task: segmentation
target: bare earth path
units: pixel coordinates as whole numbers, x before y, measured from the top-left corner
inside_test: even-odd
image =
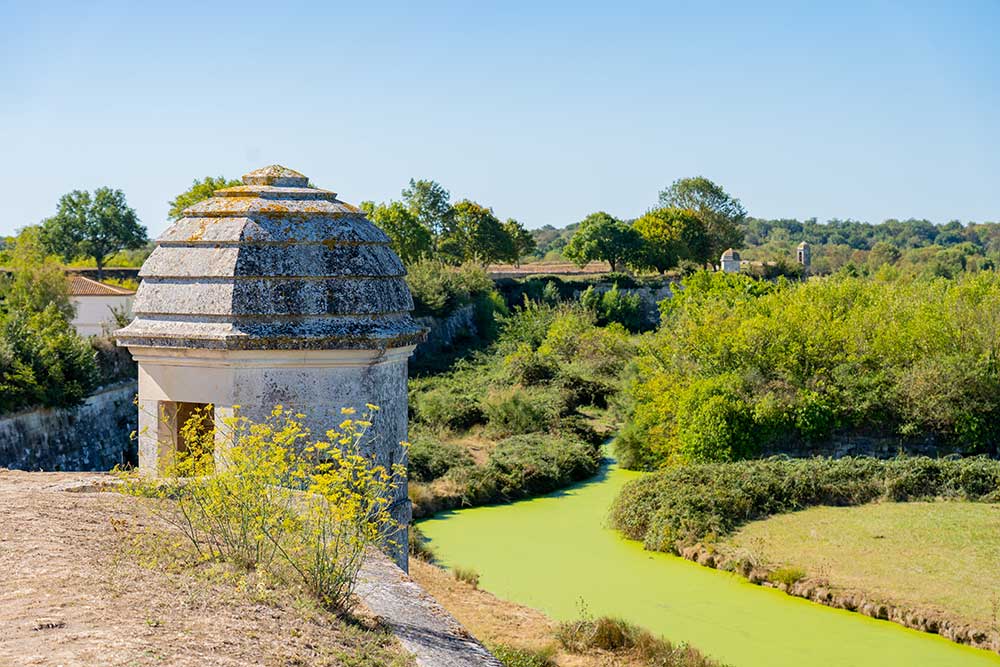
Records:
[[[298,599],[269,589],[249,590],[225,581],[178,572],[169,573],[138,565],[122,548],[123,536],[141,529],[144,519],[134,500],[111,493],[67,493],[61,488],[94,475],[63,473],[28,473],[0,469],[0,667],[28,665],[95,666],[291,666],[349,665],[369,667],[410,664],[393,641],[378,633],[365,631],[298,603]]]

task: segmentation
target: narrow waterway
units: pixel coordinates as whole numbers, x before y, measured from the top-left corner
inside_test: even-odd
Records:
[[[503,598],[539,609],[557,619],[575,619],[583,606],[589,614],[621,616],[676,641],[686,641],[713,656],[737,667],[963,667],[1000,665],[1000,657],[883,621],[826,607],[747,583],[737,576],[693,564],[675,556],[644,551],[639,543],[625,540],[604,525],[608,506],[624,483],[638,474],[610,465],[594,479],[549,496],[509,504],[444,513],[418,523],[445,566],[471,566],[481,574],[480,587]]]

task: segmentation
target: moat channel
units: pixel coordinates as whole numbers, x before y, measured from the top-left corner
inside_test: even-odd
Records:
[[[444,566],[460,565],[473,568],[480,573],[480,587],[500,597],[541,610],[557,620],[578,618],[582,606],[591,616],[610,615],[626,618],[674,641],[686,641],[712,656],[737,667],[801,667],[808,664],[829,667],[952,667],[1000,665],[1000,656],[955,644],[943,638],[843,610],[833,609],[751,584],[738,576],[697,565],[676,556],[645,551],[640,543],[623,539],[606,525],[607,509],[621,487],[640,473],[623,470],[610,463],[593,479],[548,496],[507,504],[442,513],[418,523]]]

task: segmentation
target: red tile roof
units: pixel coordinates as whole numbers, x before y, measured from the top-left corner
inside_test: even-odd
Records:
[[[122,296],[133,295],[135,291],[99,282],[78,274],[69,274],[70,288],[70,294],[73,296]]]

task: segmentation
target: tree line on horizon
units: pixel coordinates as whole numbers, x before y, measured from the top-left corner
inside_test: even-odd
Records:
[[[827,274],[842,270],[855,275],[874,273],[886,265],[910,274],[950,277],[969,271],[993,270],[1000,265],[1000,222],[966,223],[955,220],[939,225],[924,219],[889,219],[879,223],[834,219],[822,223],[815,219],[763,219],[744,214],[739,200],[729,197],[721,187],[700,177],[679,180],[660,194],[660,206],[633,220],[621,220],[601,211],[560,229],[549,224],[531,231],[537,244],[527,261],[606,261],[617,269],[651,270],[676,269],[688,274],[695,264],[717,263],[722,252],[729,247],[739,250],[744,258],[789,274],[797,270],[793,263],[797,244],[807,242],[812,248],[812,274]],[[716,223],[714,236],[705,222],[706,211],[724,223]],[[720,193],[726,197],[707,199],[707,193]],[[728,205],[713,210],[721,201]]]
[[[993,270],[1000,264],[1000,222],[964,223],[954,220],[940,226],[925,219],[889,220],[875,224],[856,220],[766,219],[749,216],[740,201],[711,180],[700,176],[678,179],[659,193],[657,204],[637,219],[621,219],[601,210],[559,229],[549,224],[530,231],[512,217],[502,221],[491,208],[466,198],[452,204],[450,191],[434,180],[411,179],[398,200],[379,203],[364,200],[359,208],[390,237],[394,249],[407,266],[425,260],[454,265],[470,262],[482,265],[541,261],[606,262],[616,271],[689,273],[696,268],[713,264],[727,247],[741,250],[742,257],[790,274],[798,269],[791,263],[795,246],[804,241],[813,247],[812,273],[821,274],[844,270],[858,274],[873,273],[884,266],[898,267],[905,272],[950,277],[966,271]],[[38,225],[42,247],[68,264],[97,267],[99,280],[108,264],[139,266],[152,248],[146,231],[120,189],[103,187],[91,192],[75,190],[60,197],[55,214]],[[211,176],[194,180],[191,187],[169,201],[168,219],[180,219],[184,209],[211,196],[216,190],[241,183],[237,180]],[[0,260],[6,260],[15,239],[7,238]]]

